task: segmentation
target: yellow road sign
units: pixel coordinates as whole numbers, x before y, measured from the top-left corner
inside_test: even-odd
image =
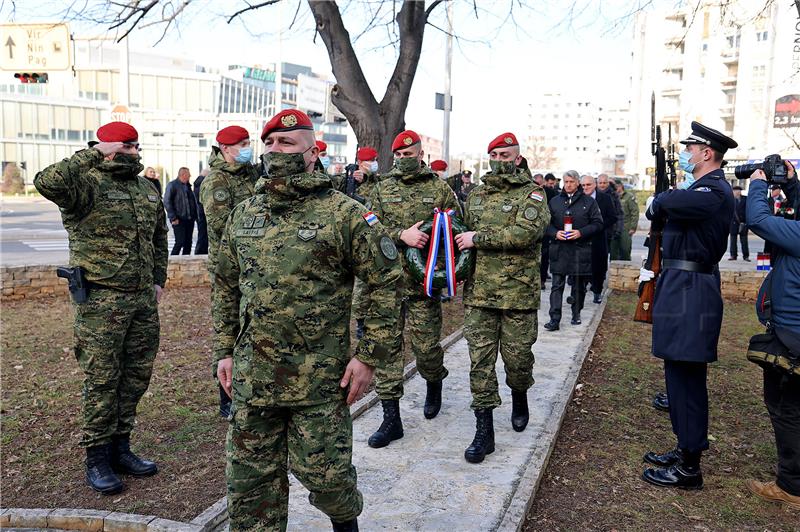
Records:
[[[0,25],[0,70],[19,72],[32,71],[44,71],[67,70],[71,68],[71,55],[70,34],[67,24],[55,23],[51,24],[8,24]]]

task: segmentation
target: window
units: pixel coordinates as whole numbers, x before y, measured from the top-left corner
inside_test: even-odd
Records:
[[[758,42],[764,42],[768,40],[768,31],[761,31],[756,33],[756,37]]]

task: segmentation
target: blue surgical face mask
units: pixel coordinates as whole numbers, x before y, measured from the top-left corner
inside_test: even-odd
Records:
[[[684,190],[689,188],[696,180],[692,173],[685,173],[684,176],[685,178],[684,181],[677,187]]]
[[[319,159],[324,168],[328,168],[330,164],[330,157],[328,156],[320,156]]]
[[[369,165],[369,171],[372,173],[376,173],[378,170],[378,162],[376,161],[371,161]]]
[[[689,162],[692,156],[692,153],[687,151],[681,151],[679,154],[679,167],[686,172],[691,174],[695,168],[696,163],[691,163]]]
[[[246,147],[240,148],[239,152],[234,159],[237,163],[242,163],[251,162],[253,153],[252,147]]]

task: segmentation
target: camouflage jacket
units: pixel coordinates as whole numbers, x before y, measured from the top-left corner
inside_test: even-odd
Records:
[[[494,175],[490,173],[483,176],[484,184],[475,188],[468,197],[466,209],[465,221],[468,228],[476,233],[473,239],[477,251],[474,270],[465,285],[464,303],[468,305],[504,309],[528,310],[538,309],[540,300],[540,282],[541,238],[550,220],[550,214],[543,189],[532,182],[526,174],[519,172],[509,175]]]
[[[622,206],[624,225],[624,231],[637,230],[639,219],[639,207],[636,198],[632,192],[625,190],[620,198],[620,202]]]
[[[208,161],[210,170],[200,189],[200,200],[206,215],[208,231],[209,248],[207,265],[209,272],[213,274],[216,268],[218,250],[221,236],[230,213],[238,203],[253,196],[255,192],[255,184],[258,179],[258,172],[255,166],[250,163],[226,163],[218,147],[213,147]]]
[[[71,265],[84,268],[87,280],[106,287],[127,291],[152,288],[153,283],[162,286],[166,283],[168,254],[166,217],[162,201],[155,187],[146,178],[136,176],[136,168],[106,160],[98,150],[92,148],[79,151],[72,156],[48,167],[37,174],[34,183],[39,193],[60,207],[63,224],[68,233]]]
[[[384,178],[378,174],[376,174],[365,172],[365,178],[360,184],[356,182],[356,193],[367,201],[370,196],[377,182]],[[331,177],[334,188],[339,191],[346,194],[347,184],[346,174],[337,174],[332,176]]]
[[[284,178],[262,179],[258,182],[255,195],[235,207],[223,232],[215,275],[212,312],[215,330],[214,353],[217,360],[234,356],[233,392],[250,404],[266,406],[319,403],[340,396],[339,382],[349,361],[349,324],[354,276],[361,278],[370,288],[372,304],[366,320],[366,333],[357,346],[354,357],[372,366],[399,348],[393,344],[399,311],[395,285],[401,274],[397,249],[379,222],[366,214],[365,208],[332,188],[328,175],[313,172]]]
[[[434,208],[453,209],[460,219],[461,211],[458,201],[449,186],[437,175],[425,167],[415,174],[405,175],[394,169],[387,173],[374,187],[367,205],[378,217],[401,252],[401,260],[404,265],[401,296],[424,296],[422,282],[414,280],[405,265],[404,252],[407,246],[400,238],[401,232],[418,222],[432,219]]]

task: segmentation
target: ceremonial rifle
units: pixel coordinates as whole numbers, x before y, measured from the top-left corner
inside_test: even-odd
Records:
[[[354,176],[354,172],[359,168],[358,164],[355,162],[345,167],[346,177],[346,187],[345,194],[348,196],[362,204],[366,203],[366,199],[356,193],[356,184]],[[353,161],[357,161],[359,145],[356,146],[356,159]]]
[[[634,321],[648,323],[652,323],[653,315],[653,306],[657,281],[662,268],[662,233],[665,223],[664,217],[658,217],[651,222],[648,240],[648,254],[644,264],[644,268],[653,272],[655,276],[650,280],[639,283],[639,298],[635,312]],[[674,161],[674,148],[670,147],[672,153],[670,175],[667,174],[667,160],[664,148],[661,144],[661,126],[656,124],[655,111],[655,94],[653,93],[651,99],[651,151],[655,159],[655,196],[669,189],[671,179],[675,180]]]

